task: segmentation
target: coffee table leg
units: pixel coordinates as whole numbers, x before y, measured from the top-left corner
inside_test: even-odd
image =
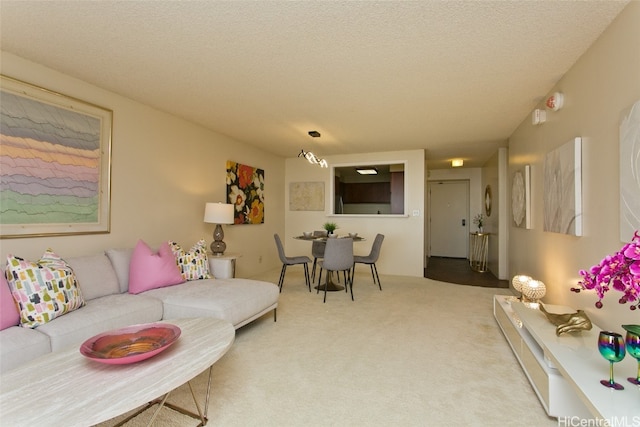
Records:
[[[198,414],[193,413],[193,412],[181,407],[168,402],[163,405],[167,407],[183,414],[189,416],[193,418],[200,419],[200,423],[197,427],[205,426],[207,424],[208,420],[207,416],[210,397],[210,393],[212,380],[212,374],[213,364],[209,369],[206,394],[205,401],[204,414],[199,405],[192,387],[191,385],[191,381],[188,382],[188,385],[198,412]]]
[[[196,427],[201,427],[206,425],[208,421],[208,409],[210,398],[210,393],[212,381],[212,374],[213,364],[209,369],[205,402],[204,413],[199,405],[190,381],[187,383],[189,387],[191,394],[198,412],[198,414],[181,407],[166,401],[167,400],[171,392],[167,393],[162,397],[150,402],[142,408],[118,423],[113,427],[120,427],[130,420],[136,417],[157,404],[158,406],[146,427],[150,427],[162,408],[166,407],[183,414],[200,420],[200,424]]]

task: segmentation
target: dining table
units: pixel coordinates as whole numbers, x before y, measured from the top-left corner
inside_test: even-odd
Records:
[[[294,236],[294,239],[312,242],[316,241],[325,242],[331,238],[351,238],[355,242],[361,242],[367,239],[352,233],[341,236],[334,234],[335,237],[324,236],[304,235]],[[328,271],[327,291],[340,291],[345,289],[344,287],[334,282],[332,272]],[[323,290],[324,290],[324,286],[319,284],[313,288]]]

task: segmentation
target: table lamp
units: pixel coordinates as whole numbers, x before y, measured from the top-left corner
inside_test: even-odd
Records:
[[[523,284],[522,288],[523,300],[528,302],[536,308],[540,299],[544,297],[546,293],[546,288],[545,284],[541,281],[537,280],[530,280]]]
[[[205,209],[204,220],[205,223],[212,223],[216,224],[213,234],[213,240],[210,246],[213,255],[218,256],[223,255],[227,245],[223,242],[224,234],[221,224],[234,224],[234,204],[224,204],[219,202],[217,203],[206,203]]]
[[[522,293],[523,285],[533,279],[529,276],[525,275],[517,275],[513,277],[512,282],[514,289],[522,295]]]

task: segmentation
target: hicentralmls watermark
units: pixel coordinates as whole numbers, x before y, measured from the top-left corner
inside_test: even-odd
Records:
[[[640,427],[640,415],[637,416],[629,417],[613,417],[608,419],[600,418],[591,418],[591,419],[576,417],[558,417],[558,427]]]

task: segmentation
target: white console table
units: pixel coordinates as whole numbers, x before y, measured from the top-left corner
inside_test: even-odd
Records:
[[[549,416],[556,417],[579,417],[585,419],[607,419],[611,425],[630,425],[640,419],[640,387],[629,383],[625,378],[633,376],[637,373],[637,361],[631,357],[627,357],[621,362],[614,364],[614,372],[616,381],[624,385],[625,389],[620,391],[613,390],[600,385],[600,379],[609,379],[609,363],[599,354],[597,343],[600,330],[595,324],[590,331],[568,333],[558,337],[555,333],[555,327],[539,309],[530,308],[511,297],[496,294],[494,298],[494,316],[512,350]],[[545,305],[548,311],[558,313],[576,312],[572,308],[560,306]]]

